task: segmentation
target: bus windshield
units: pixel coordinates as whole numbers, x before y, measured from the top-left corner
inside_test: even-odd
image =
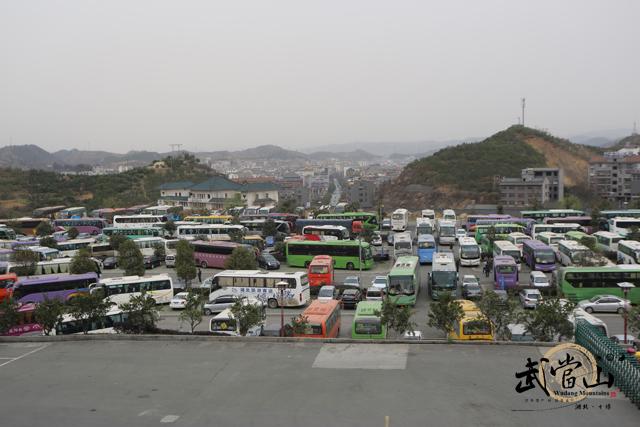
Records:
[[[453,226],[441,226],[439,232],[440,230],[440,234],[444,236],[454,236],[455,234],[455,227]]]
[[[316,265],[317,266],[312,265],[310,269],[310,272],[314,274],[326,274],[329,272],[329,268],[328,266]]]
[[[235,319],[226,318],[228,319],[212,319],[210,325],[211,331],[216,331],[220,332],[225,331],[236,331],[236,323]]]
[[[422,242],[419,242],[418,245],[419,249],[430,249],[435,247],[435,246],[434,242],[426,241]]]
[[[404,215],[402,214],[392,214],[392,219],[396,220],[400,220],[404,219]]]
[[[396,295],[402,293],[413,294],[414,290],[413,276],[391,276],[389,285],[389,294]]]
[[[461,253],[461,257],[467,259],[474,259],[480,257],[480,251],[478,246],[462,246],[460,247]]]
[[[535,253],[535,262],[539,264],[542,264],[555,263],[555,253],[550,249],[546,249],[544,250],[537,250]]]
[[[435,289],[442,288],[455,288],[456,284],[455,281],[457,272],[453,271],[433,271],[432,274],[432,278],[433,284]]]
[[[395,248],[398,249],[411,249],[411,242],[407,242],[401,241],[395,243]]]
[[[520,252],[516,250],[506,250],[508,251],[504,251],[503,254],[506,255],[513,257],[516,262],[520,259]]]
[[[370,335],[379,334],[382,332],[382,327],[380,319],[373,318],[371,319],[360,319],[355,322],[355,332],[358,334],[372,334]]]
[[[464,322],[463,327],[463,333],[466,335],[486,335],[491,334],[491,327],[488,321],[479,319],[477,320],[473,320]]]
[[[497,266],[497,271],[502,274],[512,274],[516,272],[516,266],[510,265],[499,265],[501,266]]]

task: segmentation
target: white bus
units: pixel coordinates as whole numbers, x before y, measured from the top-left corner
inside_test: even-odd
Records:
[[[493,256],[507,255],[512,257],[515,261],[517,265],[518,270],[522,269],[521,268],[521,253],[517,246],[511,242],[506,240],[496,240],[493,244]]]
[[[324,240],[349,240],[350,236],[349,231],[346,227],[342,226],[334,225],[310,225],[302,227],[302,235],[311,235],[320,236]]]
[[[227,308],[218,314],[210,320],[210,331],[216,335],[231,336],[241,336],[239,324],[236,321],[231,309]],[[244,299],[242,303],[259,305],[262,313],[262,321],[258,324],[253,326],[247,331],[246,336],[259,336],[263,335],[266,317],[266,311],[264,310],[264,306],[260,301]]]
[[[588,313],[581,308],[575,308],[572,313],[568,317],[569,321],[573,323],[575,328],[577,321],[585,321],[599,330],[603,333],[605,337],[609,337],[609,332],[606,323],[597,317],[593,315]]]
[[[164,247],[165,243],[165,239],[158,237],[145,237],[141,238],[132,240],[134,243],[140,250],[143,256],[152,256],[154,253],[157,246],[161,246]]]
[[[598,247],[607,252],[616,252],[618,248],[618,242],[623,239],[619,234],[607,231],[599,231],[593,234],[593,236],[596,237]]]
[[[579,231],[581,227],[580,224],[574,223],[557,223],[553,224],[532,224],[531,235],[532,239],[537,239],[537,235],[543,232],[551,232],[555,233],[562,234],[566,233],[570,231]]]
[[[391,218],[392,226],[392,231],[405,231],[407,228],[409,220],[409,214],[408,209],[400,208],[393,211]]]
[[[416,237],[422,234],[427,234],[434,235],[434,225],[432,220],[427,218],[422,217],[424,218],[417,218],[416,221]]]
[[[128,276],[102,279],[89,290],[95,292],[102,290],[104,297],[117,305],[128,303],[133,296],[139,295],[144,292],[155,300],[156,304],[168,304],[174,295],[172,278],[166,274],[161,274],[150,276]]]
[[[305,306],[310,300],[310,290],[307,272],[265,272],[258,270],[227,270],[215,275],[212,280],[211,290],[215,290],[209,296],[210,301],[220,296],[229,294],[240,297],[254,297],[270,308],[278,308],[282,302],[285,307],[292,307]],[[282,291],[277,287],[278,282],[287,282],[287,288]]]
[[[558,258],[560,263],[565,266],[580,264],[580,262],[592,256],[591,250],[585,246],[576,241],[570,240],[563,240],[558,243]]]
[[[241,220],[240,223],[242,226],[246,227],[246,235],[258,235],[262,237],[268,237],[263,235],[264,226],[267,220],[266,218],[256,218],[258,219],[245,220]],[[277,220],[273,220],[276,226],[276,234],[283,237],[290,234],[290,230],[289,223],[285,221]]]
[[[535,240],[539,240],[548,246],[551,247],[556,255],[556,259],[559,259],[558,246],[558,242],[565,240],[564,234],[555,233],[551,232],[542,232],[537,235]]]
[[[481,253],[480,248],[476,241],[474,237],[459,237],[458,258],[461,266],[480,266],[480,257]]]
[[[95,239],[89,238],[87,239],[76,239],[64,241],[57,242],[57,249],[59,250],[61,258],[69,257],[70,258],[75,256],[81,248],[90,248],[91,244],[95,243]]]
[[[446,245],[453,246],[455,242],[456,225],[455,221],[446,220],[440,219],[438,225],[438,245]]]
[[[71,262],[71,258],[58,258],[50,260],[37,262],[35,268],[34,274],[29,275],[30,277],[51,274],[57,274],[68,273]],[[17,274],[22,271],[21,265],[10,262],[0,263],[0,274],[16,273]]]
[[[152,206],[145,208],[142,210],[142,214],[149,215],[158,215],[165,216],[169,214],[169,210],[175,206],[165,205],[159,205],[157,206]]]
[[[113,334],[117,333],[116,327],[124,323],[125,317],[122,310],[116,306],[112,306],[105,315],[97,322],[92,322],[88,327],[88,334]],[[75,317],[70,314],[64,314],[62,318],[62,322],[56,326],[56,329],[52,331],[52,335],[59,335],[80,334],[84,334],[82,321],[78,321]]]
[[[431,209],[425,209],[421,211],[421,217],[424,218],[432,220],[430,221],[435,221],[435,211]]]
[[[163,215],[115,215],[113,218],[113,228],[130,228],[151,227],[158,223],[163,223],[167,221],[167,217]]]
[[[623,237],[626,237],[628,233],[630,228],[635,226],[640,229],[640,218],[616,217],[608,220],[608,231],[618,234]]]
[[[640,264],[640,242],[636,241],[626,240],[620,240],[617,245],[617,259],[619,264]]]
[[[243,225],[220,224],[193,224],[191,225],[181,225],[177,227],[176,235],[179,239],[192,240],[231,240],[230,234],[237,233],[241,236],[246,235],[246,229]],[[204,237],[204,239],[199,238],[198,236]]]
[[[412,238],[410,232],[404,232],[398,233],[393,235],[394,255],[395,258],[405,255],[411,256],[413,253]]]
[[[457,217],[455,211],[451,209],[444,209],[443,212],[442,219],[446,221],[453,221],[454,223],[457,221]]]
[[[515,245],[519,250],[521,255],[522,255],[522,251],[523,243],[525,240],[531,240],[533,239],[529,236],[523,233],[519,232],[513,232],[508,234],[507,239],[509,241]]]
[[[39,256],[39,261],[47,261],[56,259],[61,258],[59,251],[60,250],[47,247],[39,246],[27,246],[29,247],[16,249],[17,250],[25,249],[37,253]]]
[[[438,252],[433,255],[432,271],[428,273],[429,283],[429,293],[433,300],[438,300],[441,294],[448,293],[454,298],[457,296],[458,274],[453,253],[447,252]]]

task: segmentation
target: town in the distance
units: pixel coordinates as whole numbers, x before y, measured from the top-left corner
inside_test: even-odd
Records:
[[[555,166],[520,160],[520,176],[503,176],[498,170],[462,173],[465,162],[452,160],[448,171],[438,171],[437,165],[454,150],[462,153],[467,144],[442,150],[404,165],[332,158],[319,164],[257,160],[204,161],[189,153],[175,152],[148,165],[106,174],[12,169],[30,191],[26,202],[18,203],[21,189],[12,183],[0,227],[0,334],[7,336],[121,334],[187,335],[290,339],[314,338],[374,342],[574,342],[586,346],[604,346],[637,369],[640,352],[637,335],[640,331],[640,206],[636,206],[636,165],[640,163],[640,149],[628,145],[607,149],[583,146],[552,138],[541,132],[518,126],[504,131],[528,147],[534,139],[557,145],[557,151],[583,150],[590,155],[586,170],[566,169],[576,158],[556,159]],[[475,145],[488,148],[501,144],[503,133]],[[40,201],[70,200],[63,205],[35,206]],[[66,195],[59,198],[57,182],[66,182]],[[115,205],[137,200],[134,206]],[[422,183],[408,182],[419,175]]]

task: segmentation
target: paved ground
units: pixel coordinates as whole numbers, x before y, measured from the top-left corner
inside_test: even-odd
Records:
[[[524,399],[545,397],[539,389],[522,395],[515,392],[515,372],[522,371],[527,357],[540,358],[540,350],[534,347],[461,345],[344,345],[313,343],[267,343],[91,341],[87,342],[0,344],[0,382],[3,391],[0,406],[4,426],[153,426],[163,424],[202,426],[384,426],[386,416],[390,426],[505,426],[524,425],[637,426],[638,409],[623,398],[588,399],[589,409],[576,410],[573,404],[566,407],[557,402],[529,402]]]

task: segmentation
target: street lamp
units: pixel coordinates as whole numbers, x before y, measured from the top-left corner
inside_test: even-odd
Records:
[[[627,316],[628,316],[626,304],[627,296],[629,290],[636,287],[635,286],[634,284],[629,282],[621,282],[616,284],[622,289],[623,293],[623,297],[625,301],[624,314],[624,344],[627,344]]]
[[[283,337],[285,336],[284,329],[284,291],[288,286],[288,282],[284,281],[279,281],[281,282],[276,283],[276,286],[279,291],[280,297],[279,306],[280,304],[281,317],[281,321],[280,336]]]

